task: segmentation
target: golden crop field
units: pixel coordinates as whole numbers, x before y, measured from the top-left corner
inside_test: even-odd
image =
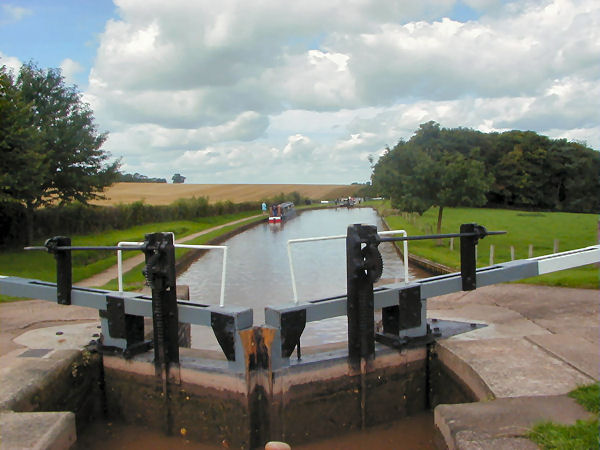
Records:
[[[256,201],[275,196],[281,193],[299,192],[303,196],[315,200],[330,200],[353,195],[358,186],[346,185],[311,185],[289,184],[177,184],[155,183],[116,183],[103,192],[107,199],[91,202],[98,205],[109,205],[121,203],[125,204],[143,200],[145,204],[156,205],[167,205],[180,198],[207,197],[211,203],[230,200],[235,203],[246,201]]]

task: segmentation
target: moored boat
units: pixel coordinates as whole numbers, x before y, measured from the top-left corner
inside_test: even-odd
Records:
[[[280,223],[293,217],[296,215],[294,204],[291,202],[285,202],[280,204],[271,206],[270,212],[269,223]]]

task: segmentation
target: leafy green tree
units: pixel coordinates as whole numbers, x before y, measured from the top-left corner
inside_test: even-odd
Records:
[[[16,80],[7,74],[6,67],[2,69],[3,88],[12,93],[3,100],[13,131],[2,128],[4,149],[9,156],[1,167],[1,196],[20,203],[26,207],[29,240],[33,239],[33,210],[51,204],[65,204],[75,200],[85,203],[92,199],[101,198],[101,191],[113,182],[118,172],[119,162],[107,163],[109,155],[101,149],[108,135],[97,132],[92,112],[88,105],[82,101],[81,95],[74,86],[66,86],[59,69],[41,69],[32,63],[23,65]],[[18,134],[23,139],[15,139]]]
[[[186,178],[187,177],[185,177],[178,173],[177,173],[173,175],[172,180],[173,183],[176,184],[184,183]]]
[[[42,143],[39,135],[34,128],[30,126],[31,114],[31,105],[25,101],[20,91],[16,88],[14,78],[3,65],[0,69],[0,149],[2,156],[0,160],[0,201],[20,203],[20,199],[27,197],[30,189],[30,185],[41,183],[41,174],[43,170]]]
[[[442,128],[435,122],[431,121],[420,125],[409,141],[400,141],[393,150],[387,150],[374,167],[372,179],[374,188],[382,194],[390,196],[395,203],[413,211],[419,212],[437,203],[431,199],[437,196],[427,192],[416,193],[416,188],[405,188],[404,184],[411,186],[418,182],[432,192],[440,190],[440,184],[451,172],[460,173],[457,161],[449,161],[441,155],[461,155],[468,161],[478,161],[484,165],[477,168],[478,172],[491,174],[494,180],[486,193],[486,204],[533,209],[556,210],[579,212],[598,212],[600,195],[600,153],[579,142],[569,142],[564,139],[551,139],[531,131],[514,130],[501,133],[486,133],[464,128]],[[444,158],[455,167],[452,171],[436,172],[438,164]]]
[[[390,196],[392,206],[402,210],[421,214],[432,206],[438,206],[437,233],[441,232],[444,207],[465,206],[480,206],[486,203],[486,196],[494,177],[488,173],[483,162],[478,160],[479,154],[475,148],[468,157],[458,152],[449,152],[442,150],[428,138],[426,143],[431,146],[426,149],[414,142],[423,142],[422,132],[437,134],[436,128],[429,123],[417,132],[417,139],[407,142],[401,141],[381,158],[375,166],[372,178],[374,183]]]

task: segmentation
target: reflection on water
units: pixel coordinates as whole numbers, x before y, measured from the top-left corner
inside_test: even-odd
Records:
[[[382,222],[376,212],[369,208],[338,208],[334,209],[304,211],[295,218],[282,224],[262,224],[236,235],[223,244],[229,246],[225,294],[225,304],[251,307],[254,311],[254,324],[264,323],[264,306],[289,304],[293,302],[292,286],[287,253],[287,241],[291,239],[337,235],[345,235],[348,225],[357,223],[374,224],[379,230],[383,230]],[[345,294],[346,282],[345,239],[293,244],[292,249],[299,301],[303,301]],[[178,284],[190,285],[190,299],[200,303],[219,304],[222,252],[211,251],[207,253],[192,265],[177,279]],[[302,337],[302,346],[345,340],[347,335],[347,317],[338,317],[314,323],[309,323]],[[391,243],[383,243],[379,246],[384,262],[383,280],[402,281],[404,272],[402,261]],[[192,343],[193,347],[219,350],[219,346],[211,331],[205,327],[192,326]],[[420,276],[412,268],[409,272],[411,279]]]

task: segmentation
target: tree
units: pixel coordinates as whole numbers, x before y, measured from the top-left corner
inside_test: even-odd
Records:
[[[477,177],[472,174],[491,174],[492,183],[487,191],[485,204],[536,209],[581,212],[600,212],[599,196],[600,188],[600,153],[579,142],[570,142],[565,139],[551,139],[531,131],[514,131],[485,133],[465,128],[442,128],[434,121],[421,124],[409,141],[401,140],[392,150],[388,149],[375,165],[372,177],[373,187],[382,194],[390,196],[393,203],[410,211],[422,212],[434,204],[450,205],[448,200],[436,199],[443,188],[443,182],[459,187],[460,180],[445,182],[454,173],[471,178],[476,186]],[[478,191],[463,195],[464,199],[480,198]],[[440,164],[447,164],[446,170],[438,171]],[[479,204],[470,200],[466,203],[462,199],[459,204]]]
[[[174,184],[183,183],[185,182],[186,177],[183,176],[178,173],[177,173],[173,175],[172,180],[172,181]]]
[[[119,173],[116,180],[118,182],[144,183],[167,183],[167,180],[164,178],[150,178],[145,175],[141,174],[137,173],[132,174],[128,173]]]
[[[412,140],[408,142],[400,141],[393,149],[388,151],[376,164],[373,175],[373,182],[391,197],[392,206],[402,210],[421,214],[432,206],[438,206],[437,234],[441,232],[443,212],[444,207],[463,206],[480,206],[486,203],[486,195],[493,180],[492,176],[486,172],[484,163],[478,160],[479,155],[476,149],[467,157],[457,151],[449,152],[432,145],[427,150]],[[421,126],[421,133],[417,132],[418,139],[422,139],[424,130],[436,132],[436,127],[429,123]]]
[[[2,89],[9,94],[3,98],[3,109],[6,113],[9,126],[5,127],[3,116],[0,140],[7,158],[2,158],[0,196],[23,205],[26,209],[28,237],[29,242],[33,237],[33,213],[36,208],[51,204],[65,204],[75,200],[85,203],[92,199],[102,198],[101,191],[113,182],[118,172],[119,161],[107,164],[109,155],[100,148],[108,136],[104,133],[98,133],[90,107],[82,101],[81,96],[75,87],[66,85],[59,69],[40,69],[32,63],[23,65],[16,80],[2,67]]]

